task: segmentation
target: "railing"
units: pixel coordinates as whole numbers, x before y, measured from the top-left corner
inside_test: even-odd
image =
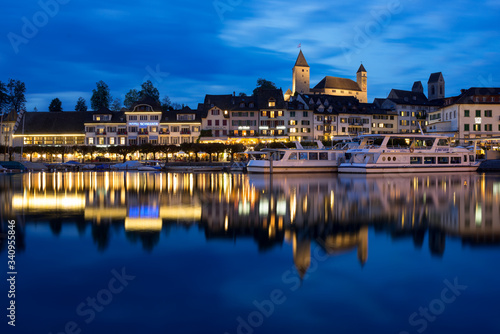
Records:
[[[191,131],[189,130],[181,130],[180,133],[182,135],[187,135],[191,134]]]

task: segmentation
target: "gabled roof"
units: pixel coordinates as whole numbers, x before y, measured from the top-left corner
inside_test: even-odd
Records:
[[[306,104],[308,103],[302,103],[302,101],[295,100],[287,102],[287,110],[308,110],[309,108],[310,107]]]
[[[418,105],[424,105],[428,104],[428,100],[426,96],[422,92],[418,92],[408,91],[404,90],[392,89],[387,98],[395,103],[399,104]]]
[[[385,101],[387,99],[383,98],[374,98],[373,104],[379,107],[381,107],[381,106]]]
[[[309,67],[309,66],[301,50],[300,49],[296,62],[294,66]]]
[[[103,115],[104,114],[112,114],[113,112],[108,108],[104,106],[102,107],[96,111],[92,111],[93,114]]]
[[[328,76],[326,76],[312,89],[341,89],[355,91],[361,91],[361,90],[358,84],[352,80],[351,79]]]
[[[412,92],[418,91],[422,91],[423,93],[423,86],[421,81],[415,81],[412,87]]]
[[[273,98],[275,102],[275,106],[270,109],[272,109],[284,109],[285,105],[284,96],[281,88],[279,89],[265,89],[261,88],[257,90],[255,96],[257,109],[269,109],[269,100]]]
[[[435,72],[437,73],[432,73],[429,78],[428,83],[434,83],[439,81],[440,77],[442,77],[442,73],[440,72]]]
[[[500,87],[472,87],[462,92],[459,96],[454,98],[454,102],[451,104],[500,104]],[[494,102],[487,98],[487,101],[483,101],[482,98],[478,101],[475,101],[474,97],[479,97],[496,97],[496,101]]]
[[[24,115],[26,118],[24,122],[24,135],[49,134],[85,134],[85,129],[84,125],[85,119],[92,113],[84,112],[26,112]],[[22,134],[22,126],[19,126],[16,131],[16,134]]]
[[[178,110],[173,110],[163,111],[160,122],[160,124],[169,123],[199,123],[201,122],[201,118],[204,117],[202,111],[192,109],[188,106],[184,106],[182,109]],[[178,115],[187,115],[190,114],[194,114],[195,118],[192,120],[178,120]]]
[[[3,114],[0,118],[1,120],[3,117],[3,122],[14,122],[16,121],[18,116],[16,111],[14,110],[16,109],[12,109],[10,112],[6,113]]]
[[[153,98],[147,95],[141,99],[133,104],[130,109],[130,111],[134,111],[135,108],[140,105],[147,105],[151,106],[152,110],[156,112],[160,112],[162,111],[162,107],[160,103]]]
[[[213,107],[217,107],[222,110],[230,110],[233,105],[232,100],[235,96],[234,96],[230,94],[225,94],[227,95],[206,95],[205,97],[204,106],[204,110],[207,111]]]
[[[357,73],[362,72],[367,72],[363,65],[364,64],[361,64],[357,72]]]

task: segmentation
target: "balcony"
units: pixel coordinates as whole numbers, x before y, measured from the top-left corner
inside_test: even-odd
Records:
[[[138,135],[148,135],[148,131],[140,131],[139,130]]]
[[[96,132],[96,135],[106,135],[106,134],[105,130],[104,132]]]
[[[160,131],[159,134],[162,135],[167,135],[171,133],[168,131]]]
[[[186,130],[182,129],[180,132],[181,135],[190,135],[191,133],[191,131],[190,130]]]
[[[121,130],[120,129],[117,133],[117,135],[127,135],[127,131]]]

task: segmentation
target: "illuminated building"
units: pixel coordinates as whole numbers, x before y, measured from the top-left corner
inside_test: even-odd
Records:
[[[124,110],[117,112],[112,112],[106,108],[91,112],[92,117],[85,122],[85,141],[87,145],[107,146],[111,146],[115,145],[122,146],[146,144],[169,144],[194,143],[198,138],[200,134],[201,122],[198,111],[185,107],[181,110],[172,110],[164,111],[158,102],[149,97],[146,97],[140,101],[133,104],[130,110]]]
[[[350,79],[330,76],[325,76],[314,88],[310,88],[310,68],[301,50],[300,51],[292,71],[292,90],[290,95],[299,94],[318,94],[338,96],[350,96],[355,97],[360,103],[367,103],[367,72],[363,65],[360,66],[356,74],[356,82]]]
[[[67,147],[67,153],[72,152],[70,148],[84,144],[85,134],[83,125],[87,114],[83,112],[26,112],[23,117],[22,124],[18,126],[13,137],[13,146],[21,147],[22,146],[33,146],[38,148],[45,147]],[[38,153],[33,153],[30,159],[34,157],[37,158],[44,154],[43,149]],[[52,161],[52,155],[46,157],[47,160]]]
[[[456,138],[461,138],[460,143],[469,144],[466,138],[485,138],[482,143],[488,143],[488,137],[500,137],[500,88],[489,87],[478,88],[473,87],[462,91],[461,95],[444,99],[444,105],[439,109],[429,114],[429,123],[427,129],[428,132],[447,134]],[[494,142],[491,146],[498,149],[498,145]]]

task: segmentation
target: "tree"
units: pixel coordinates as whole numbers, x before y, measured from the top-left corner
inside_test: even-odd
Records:
[[[161,144],[157,146],[158,152],[166,154],[165,155],[165,162],[168,163],[168,154],[174,153],[179,151],[180,149],[178,146],[174,145]]]
[[[172,109],[173,107],[173,110],[179,110],[183,108],[185,106],[178,103],[172,103],[171,106]]]
[[[8,102],[8,106],[9,110],[13,109],[18,113],[25,108],[25,101],[26,103],[25,93],[26,91],[25,84],[19,80],[9,79],[9,83],[7,85]]]
[[[77,101],[77,103],[75,107],[75,111],[80,112],[85,112],[87,111],[87,107],[85,99],[83,97],[79,97]]]
[[[3,113],[4,109],[7,109],[9,102],[9,96],[7,93],[7,85],[0,81],[0,113]]]
[[[235,153],[244,152],[246,148],[245,147],[243,144],[239,143],[235,143],[227,146],[231,156],[231,163],[234,162],[234,155]]]
[[[160,95],[158,89],[154,87],[151,81],[149,80],[148,80],[141,85],[140,97],[143,98],[150,96],[149,97],[153,98],[156,102],[160,103]]]
[[[259,78],[257,81],[257,86],[253,91],[254,96],[258,91],[260,89],[277,89],[276,85],[272,82],[262,78]]]
[[[93,93],[91,99],[91,107],[94,111],[98,110],[103,107],[108,108],[110,107],[111,99],[110,91],[108,85],[104,82],[102,80],[96,83],[96,85],[97,89],[93,89]]]
[[[124,103],[125,107],[129,109],[130,109],[132,105],[140,99],[140,92],[135,89],[131,89],[125,96]]]
[[[248,95],[246,93],[242,92],[240,92],[239,95],[241,97],[245,97]]]
[[[111,110],[114,111],[120,111],[122,107],[122,104],[120,99],[119,98],[115,98],[113,101],[112,105],[111,106]]]
[[[137,147],[135,146],[120,145],[118,146],[111,146],[108,148],[108,152],[114,154],[120,155],[123,157],[122,161],[125,162],[126,162],[126,158],[128,154],[130,154],[134,153],[137,149]]]
[[[159,149],[155,147],[156,146],[150,143],[143,143],[138,146],[138,150],[140,154],[145,154],[146,156],[146,161],[147,159],[149,154],[151,153],[155,156],[158,151],[159,153]],[[139,155],[139,159],[141,159],[141,155]]]
[[[131,89],[128,93],[126,93],[124,101],[124,104],[126,108],[131,108],[132,105],[137,102],[140,98],[140,93],[139,91],[135,89]]]
[[[164,110],[168,110],[169,108],[170,106],[171,108],[172,103],[169,97],[167,96],[165,96],[162,100],[162,107]]]
[[[62,102],[57,98],[56,98],[52,100],[48,108],[50,112],[59,112],[63,111],[62,108]]]

